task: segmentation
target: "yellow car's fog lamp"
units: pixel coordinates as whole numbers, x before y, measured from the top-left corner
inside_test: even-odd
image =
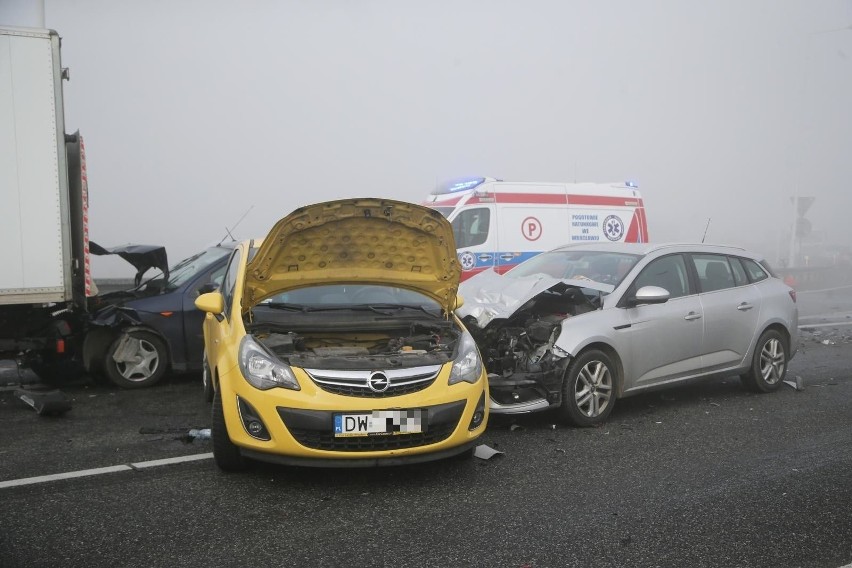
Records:
[[[450,385],[462,382],[467,382],[473,384],[479,380],[482,373],[482,363],[474,340],[469,332],[465,332],[462,336],[459,343],[458,356],[453,364],[448,383]]]
[[[266,390],[278,387],[294,390],[300,390],[300,387],[290,367],[280,361],[249,335],[245,335],[241,342],[239,353],[239,364],[243,377],[254,387],[261,390]]]

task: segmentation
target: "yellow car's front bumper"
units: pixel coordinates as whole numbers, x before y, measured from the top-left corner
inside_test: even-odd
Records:
[[[323,391],[301,369],[293,368],[302,389],[298,391],[281,388],[258,390],[245,381],[237,366],[220,378],[219,386],[228,436],[246,458],[296,465],[347,467],[389,465],[435,460],[461,453],[471,448],[485,429],[488,417],[488,403],[487,380],[484,373],[475,384],[463,382],[452,385],[446,384],[451,365],[446,365],[432,384],[419,392],[380,398],[347,396]],[[422,432],[346,437],[334,434],[334,415],[368,413],[379,410],[425,410]],[[252,423],[260,421],[262,428]]]

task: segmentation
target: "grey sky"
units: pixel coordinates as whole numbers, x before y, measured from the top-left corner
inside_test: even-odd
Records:
[[[795,193],[817,196],[809,216],[828,241],[852,243],[852,111],[852,28],[852,0],[676,1],[301,1],[188,1],[45,0],[46,25],[63,36],[63,65],[70,67],[72,80],[65,87],[68,131],[80,129],[86,138],[91,198],[91,238],[105,246],[134,242],[166,245],[173,262],[220,238],[250,205],[255,207],[236,231],[240,237],[262,236],[276,220],[301,204],[343,197],[374,195],[420,202],[439,179],[480,174],[518,181],[637,181],[645,199],[652,240],[700,240],[708,217],[713,218],[707,241],[758,245],[771,259],[793,217],[789,197]],[[96,258],[95,275],[112,273],[121,264]]]

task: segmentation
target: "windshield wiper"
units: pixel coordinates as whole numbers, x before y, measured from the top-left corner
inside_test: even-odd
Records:
[[[271,302],[267,303],[262,303],[257,305],[256,307],[266,307],[280,310],[305,312],[314,311],[314,308],[298,304],[285,303],[281,302]]]

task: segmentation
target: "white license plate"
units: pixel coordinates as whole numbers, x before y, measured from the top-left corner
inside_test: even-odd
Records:
[[[410,409],[406,410],[376,410],[368,413],[346,414],[334,414],[334,437],[346,437],[380,435],[393,435],[419,433],[423,432],[426,412],[420,409]]]

